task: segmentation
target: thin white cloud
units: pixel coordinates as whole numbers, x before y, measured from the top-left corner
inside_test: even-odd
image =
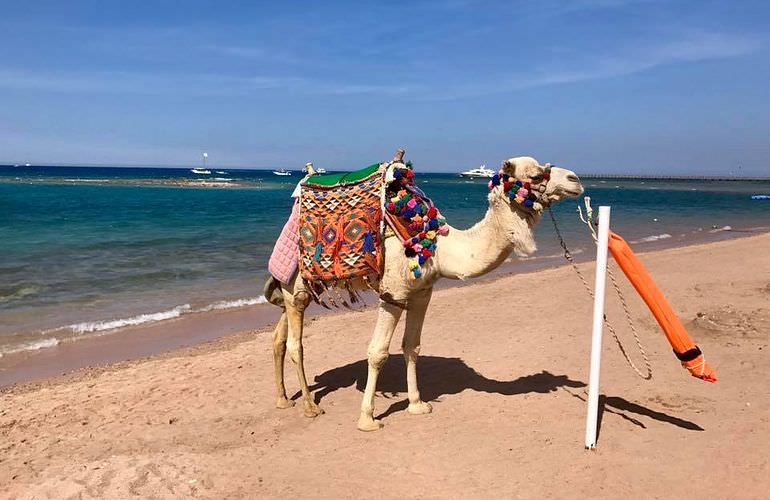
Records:
[[[737,57],[757,51],[762,47],[762,42],[759,38],[747,36],[731,36],[714,33],[696,33],[686,38],[660,43],[652,43],[601,54],[581,57],[579,62],[569,61],[551,63],[548,67],[536,67],[523,70],[513,75],[497,78],[493,81],[481,81],[457,86],[432,93],[428,98],[432,100],[451,100],[498,93],[503,93],[550,85],[576,83],[586,81],[621,77],[639,73],[663,66]]]
[[[13,70],[0,70],[0,88],[28,91],[39,91],[55,93],[93,93],[159,95],[174,93],[201,96],[230,96],[247,95],[262,91],[284,91],[308,95],[405,94],[415,90],[414,87],[401,84],[364,84],[342,81],[338,82],[290,76],[233,76],[202,74],[169,74],[126,72],[37,72]]]
[[[737,57],[757,51],[763,46],[763,40],[754,36],[696,32],[665,41],[641,41],[602,53],[574,54],[563,54],[559,60],[523,68],[513,74],[499,74],[484,80],[463,79],[461,74],[440,75],[413,73],[407,77],[395,74],[379,79],[378,83],[364,83],[350,79],[328,80],[303,76],[275,75],[233,76],[218,74],[168,74],[141,72],[46,72],[0,69],[0,88],[57,93],[87,93],[213,96],[245,96],[260,92],[285,92],[303,95],[334,95],[338,96],[363,95],[401,96],[417,100],[451,100],[521,90],[549,85],[573,83],[626,76],[663,66]]]

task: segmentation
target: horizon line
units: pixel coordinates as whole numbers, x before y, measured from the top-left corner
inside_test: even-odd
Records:
[[[607,173],[594,172],[579,174],[582,179],[613,179],[618,180],[629,179],[662,180],[709,180],[713,181],[726,180],[761,181],[770,181],[770,176],[742,175],[714,175],[704,174],[674,175],[627,173]],[[131,165],[109,164],[75,164],[71,163],[49,164],[21,164],[0,162],[0,168],[55,168],[59,167],[70,168],[100,168],[133,169],[154,169],[187,170],[194,168],[200,168],[200,165]],[[207,169],[224,169],[248,171],[270,171],[280,168],[294,172],[301,172],[302,168],[289,168],[277,166],[271,167],[253,167],[231,166],[212,167],[208,165]],[[423,171],[427,174],[458,174],[458,171]],[[336,173],[350,171],[346,170],[326,169],[330,173]]]

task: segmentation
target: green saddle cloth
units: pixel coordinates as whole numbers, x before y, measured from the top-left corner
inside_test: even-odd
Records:
[[[326,188],[341,186],[358,183],[368,178],[379,170],[380,164],[377,163],[356,171],[331,174],[316,174],[308,178],[302,185],[307,186]]]

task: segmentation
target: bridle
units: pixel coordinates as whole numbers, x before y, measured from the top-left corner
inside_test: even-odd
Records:
[[[493,176],[488,185],[490,190],[502,185],[502,192],[514,203],[520,208],[529,211],[540,212],[545,208],[551,206],[551,200],[546,196],[547,187],[551,177],[551,169],[554,167],[550,164],[546,164],[543,175],[542,180],[537,182],[527,182],[516,178],[506,173],[502,170]]]

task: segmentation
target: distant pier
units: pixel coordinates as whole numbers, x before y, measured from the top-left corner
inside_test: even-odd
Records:
[[[753,177],[721,176],[701,176],[695,175],[691,176],[677,175],[672,176],[656,175],[638,175],[616,174],[580,174],[581,179],[616,180],[639,180],[662,181],[667,181],[671,180],[678,181],[770,181],[770,177]]]

